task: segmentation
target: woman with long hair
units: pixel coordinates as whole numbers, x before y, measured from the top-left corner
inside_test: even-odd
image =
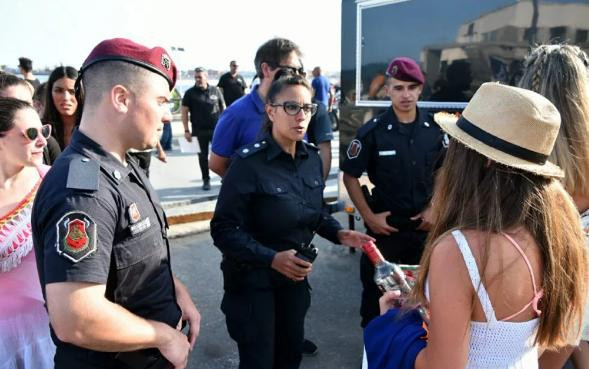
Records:
[[[240,368],[298,368],[302,357],[304,319],[311,300],[307,276],[311,271],[316,249],[310,244],[315,233],[335,243],[358,247],[373,238],[357,232],[345,229],[323,209],[323,188],[322,163],[316,148],[303,141],[309,122],[317,107],[312,101],[312,89],[308,81],[300,76],[286,75],[274,81],[268,92],[265,108],[267,119],[262,137],[258,141],[239,149],[223,181],[211,226],[211,234],[215,244],[223,254],[222,268],[225,291],[221,307],[225,315],[229,334],[237,342],[240,359]]]
[[[586,231],[589,223],[589,58],[585,52],[576,46],[561,44],[541,45],[533,50],[525,61],[523,74],[518,86],[534,91],[548,98],[559,110],[561,117],[561,127],[550,160],[563,169],[565,176],[562,180],[565,190],[571,195],[580,214]],[[556,352],[545,352],[540,361],[541,368],[561,368],[569,355],[573,352],[572,358],[577,369],[589,369],[589,328],[588,309],[585,310],[585,325],[580,345],[576,350],[572,347]]]
[[[33,88],[28,82],[16,76],[7,74],[0,75],[0,97],[10,97],[19,99],[25,101],[34,106],[33,96],[45,84],[40,85],[38,90],[33,93]],[[47,140],[47,144],[44,149],[43,159],[43,163],[51,166],[60,154],[61,150],[57,141],[54,137],[49,137]]]
[[[373,366],[384,368],[413,367],[417,368],[538,368],[538,352],[545,349],[558,349],[578,342],[587,290],[587,263],[584,237],[574,203],[558,179],[563,176],[562,170],[548,160],[560,127],[560,116],[553,104],[541,95],[528,90],[486,82],[477,91],[459,119],[450,114],[436,114],[435,119],[444,131],[453,137],[437,179],[432,204],[434,223],[421,263],[414,298],[416,302],[427,307],[431,317],[425,342],[421,319],[411,310],[406,313],[392,308],[367,328],[365,334],[369,362],[387,363],[396,358],[408,366]],[[389,292],[381,299],[382,310],[387,310],[398,294]],[[378,339],[378,332],[397,332],[392,338]]]
[[[60,66],[53,70],[48,79],[45,101],[44,112],[42,121],[52,125],[53,135],[57,140],[62,151],[69,144],[76,121],[76,112],[78,105],[74,88],[78,73],[75,68],[68,66]]]
[[[53,368],[53,356],[56,350],[50,338],[49,323],[38,277],[30,223],[31,210],[35,195],[42,178],[48,167],[42,165],[44,147],[51,132],[51,126],[41,124],[38,115],[31,105],[24,101],[13,98],[0,98],[0,178],[0,333],[0,369],[46,369]]]

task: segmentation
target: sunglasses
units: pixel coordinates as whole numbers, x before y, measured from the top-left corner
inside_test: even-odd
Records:
[[[28,128],[23,132],[23,133],[27,139],[31,141],[35,141],[39,136],[40,133],[46,140],[50,137],[52,128],[50,124],[46,124],[39,128],[34,127]]]
[[[287,101],[281,104],[269,104],[270,106],[275,107],[282,107],[286,114],[293,116],[296,116],[302,109],[306,115],[313,115],[317,112],[317,108],[318,108],[317,104],[306,104],[300,105],[295,102],[291,101]]]
[[[279,68],[283,70],[285,70],[293,74],[298,74],[299,76],[303,76],[305,73],[304,67],[302,67],[302,66],[298,68],[290,66],[277,65],[273,65],[273,68]]]

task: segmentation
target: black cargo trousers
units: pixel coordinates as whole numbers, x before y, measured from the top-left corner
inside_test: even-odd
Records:
[[[242,268],[238,270],[225,261],[220,266],[223,271],[225,293],[220,307],[226,317],[226,323],[229,335],[237,342],[240,360],[239,369],[298,369],[302,358],[302,345],[304,337],[304,319],[310,304],[310,289],[307,281],[293,282],[272,269],[266,268]]]

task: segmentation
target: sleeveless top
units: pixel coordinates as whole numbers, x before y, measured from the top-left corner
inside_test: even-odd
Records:
[[[583,328],[581,338],[584,342],[585,341],[589,340],[589,297],[586,301],[585,310],[584,308]],[[580,214],[582,228],[585,235],[586,245],[589,249],[589,208]]]
[[[32,203],[39,184],[40,180],[17,206],[6,214],[0,214],[0,349],[0,369],[53,369],[53,359],[55,348],[50,335],[48,316],[44,306],[44,301],[38,276],[30,226],[30,218]],[[42,178],[46,172],[48,167],[42,166],[37,169]]]
[[[487,321],[483,322],[470,321],[470,338],[467,369],[538,369],[538,350],[534,342],[539,323],[539,318],[523,322],[509,322],[509,320],[520,314],[531,306],[538,317],[541,313],[536,306],[543,293],[542,290],[538,290],[530,262],[517,243],[507,234],[501,233],[518,251],[522,256],[530,272],[534,291],[534,298],[518,312],[504,319],[497,320],[490,298],[481,280],[476,262],[466,239],[461,231],[455,230],[452,234],[458,245],[466,265],[473,287],[477,293]],[[429,287],[426,283],[426,295],[429,300]]]

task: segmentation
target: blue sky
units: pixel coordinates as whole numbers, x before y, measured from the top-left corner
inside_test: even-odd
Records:
[[[242,70],[253,70],[253,60],[257,47],[268,39],[277,36],[286,37],[298,43],[305,55],[304,60],[306,66],[320,65],[329,70],[338,71],[340,64],[340,0],[164,0],[105,0],[95,1],[77,0],[3,0],[0,5],[3,21],[3,30],[0,34],[0,65],[16,67],[19,55],[33,59],[35,68],[50,67],[61,64],[79,67],[92,48],[101,40],[114,37],[126,37],[149,46],[159,45],[168,49],[172,56],[183,70],[200,66],[216,69],[226,69],[231,59],[237,59]],[[170,52],[170,46],[183,47],[185,52]]]

